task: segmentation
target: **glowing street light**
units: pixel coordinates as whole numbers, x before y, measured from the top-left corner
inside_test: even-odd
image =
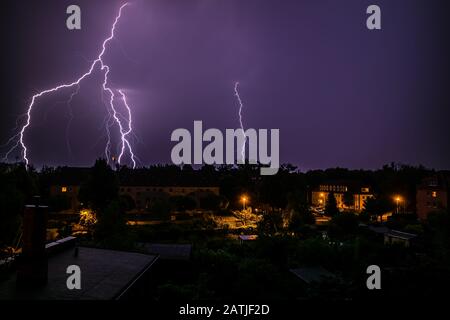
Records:
[[[396,212],[398,215],[399,211],[399,204],[402,200],[403,199],[399,196],[397,196],[395,197],[396,207]]]
[[[246,201],[247,203],[248,199],[245,195],[241,197],[241,200],[243,204],[243,209],[245,212]]]
[[[325,202],[324,199],[325,196],[323,192],[322,191],[319,195],[319,205],[322,206],[323,206],[324,202]]]

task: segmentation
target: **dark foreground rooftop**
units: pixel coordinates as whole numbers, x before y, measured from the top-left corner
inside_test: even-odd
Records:
[[[0,299],[24,299],[57,300],[103,300],[116,299],[126,292],[150,267],[156,260],[158,256],[144,254],[100,249],[83,247],[79,247],[77,257],[74,253],[74,249],[64,251],[56,254],[49,257],[48,264],[48,284],[42,288],[24,290],[16,287],[16,274],[14,273],[8,278],[0,283]],[[81,290],[69,290],[66,285],[67,278],[71,275],[66,273],[66,270],[69,265],[76,265],[80,267],[81,271]]]

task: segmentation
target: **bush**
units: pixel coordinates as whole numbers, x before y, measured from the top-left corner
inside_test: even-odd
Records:
[[[95,241],[102,246],[114,249],[130,249],[134,247],[134,242],[126,224],[126,220],[124,214],[120,209],[118,201],[113,201],[104,211],[97,215],[98,222],[95,226],[94,237]]]
[[[196,201],[192,197],[186,196],[173,196],[169,198],[169,201],[173,209],[178,211],[182,211],[191,210],[195,209],[197,205]]]
[[[330,236],[340,238],[344,238],[351,235],[355,234],[357,232],[359,223],[358,218],[355,214],[349,213],[343,213],[333,217],[329,226],[329,232]]]

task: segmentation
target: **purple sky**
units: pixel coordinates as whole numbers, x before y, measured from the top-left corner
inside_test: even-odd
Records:
[[[356,0],[341,1],[329,0],[289,1],[263,0],[130,0],[132,6],[126,8],[116,30],[116,39],[108,46],[105,59],[111,68],[110,79],[116,89],[124,89],[133,110],[134,131],[139,139],[134,144],[134,150],[143,165],[170,161],[170,133],[177,128],[193,129],[193,120],[202,120],[205,128],[238,128],[238,107],[233,92],[233,83],[239,80],[245,128],[280,128],[280,161],[293,163],[303,169],[334,167],[377,168],[392,161],[450,169],[449,132],[449,51],[445,1],[381,0],[370,1]],[[2,73],[5,99],[0,110],[0,141],[5,142],[14,132],[15,118],[24,112],[33,94],[61,83],[73,81],[89,69],[89,60],[95,60],[122,1],[33,1],[17,0],[1,3]],[[69,132],[72,154],[67,153],[65,134],[69,113],[65,102],[72,91],[66,90],[40,99],[35,106],[32,123],[26,135],[31,163],[38,165],[90,165],[103,154],[105,140],[102,122],[107,112],[100,98],[102,75],[99,71],[83,83],[72,104],[74,118]],[[82,30],[70,31],[65,28],[66,6],[77,3],[82,9]],[[376,3],[382,8],[382,31],[366,30],[366,7]]]

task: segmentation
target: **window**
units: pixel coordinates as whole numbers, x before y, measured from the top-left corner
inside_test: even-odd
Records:
[[[435,198],[437,197],[437,192],[436,191],[432,191],[431,194],[432,197]]]
[[[63,186],[62,188],[61,186],[61,192],[65,193],[66,191],[67,193],[67,187]]]
[[[365,187],[363,188],[361,188],[361,192],[368,193],[369,192],[369,188]]]
[[[433,187],[439,186],[438,185],[438,184],[437,180],[431,180],[430,182],[429,180],[428,186]]]

